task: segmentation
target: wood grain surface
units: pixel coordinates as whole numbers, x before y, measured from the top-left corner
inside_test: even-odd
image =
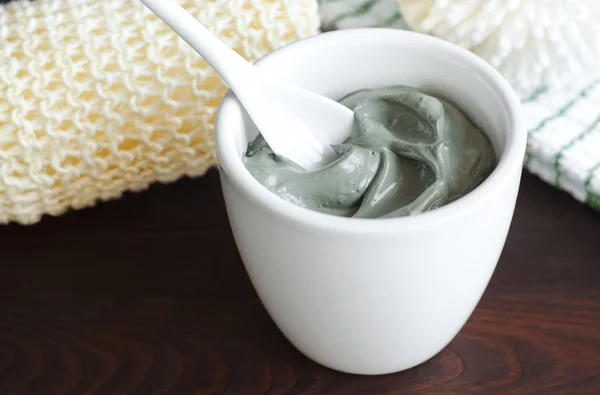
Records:
[[[273,324],[253,290],[236,251],[222,201],[217,173],[213,170],[203,178],[154,187],[148,191],[57,218],[47,218],[32,227],[0,226],[0,394],[98,394],[395,394],[418,393],[456,394],[477,393],[504,394],[600,394],[600,215],[525,173],[512,228],[502,258],[486,293],[470,320],[452,343],[431,360],[409,371],[378,377],[355,376],[332,371],[307,359],[290,345]]]

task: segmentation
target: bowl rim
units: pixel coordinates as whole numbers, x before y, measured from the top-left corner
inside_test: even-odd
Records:
[[[514,90],[500,73],[477,55],[457,45],[432,36],[405,30],[385,28],[358,28],[326,32],[290,43],[268,54],[255,63],[258,67],[290,54],[302,46],[309,46],[318,41],[330,41],[332,46],[339,40],[350,41],[358,39],[376,41],[392,41],[405,40],[405,44],[442,54],[446,54],[474,69],[479,77],[483,79],[493,90],[504,105],[508,120],[508,132],[503,151],[492,173],[478,186],[469,193],[454,201],[433,210],[409,216],[388,218],[364,218],[341,217],[315,211],[296,205],[281,198],[267,189],[256,180],[245,167],[238,153],[233,130],[239,126],[239,122],[233,122],[230,115],[234,110],[241,114],[241,106],[231,91],[227,91],[218,109],[215,125],[215,139],[219,170],[223,173],[237,191],[263,210],[272,212],[281,220],[318,229],[323,229],[351,234],[394,233],[436,226],[468,211],[477,204],[482,204],[486,197],[502,192],[511,177],[520,177],[527,140],[527,129],[521,103]]]

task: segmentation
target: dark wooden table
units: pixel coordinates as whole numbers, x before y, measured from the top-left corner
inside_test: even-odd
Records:
[[[153,189],[58,218],[47,218],[32,227],[0,226],[0,394],[178,394],[401,394],[405,393],[600,394],[600,215],[525,173],[518,205],[506,247],[490,285],[473,316],[450,346],[421,366],[402,373],[377,377],[362,377],[335,372],[310,361],[294,349],[273,325],[253,290],[239,258],[228,225],[215,170],[203,177]]]

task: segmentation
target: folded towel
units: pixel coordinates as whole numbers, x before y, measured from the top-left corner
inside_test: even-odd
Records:
[[[529,131],[527,153],[525,160],[526,168],[550,184],[569,193],[579,201],[586,203],[596,210],[600,210],[600,73],[594,73],[580,79],[569,88],[561,89],[546,89],[542,87],[522,97],[522,101],[527,118]]]
[[[529,131],[527,153],[525,163],[527,169],[552,185],[571,194],[576,199],[600,211],[600,72],[582,76],[565,88],[551,89],[544,86],[536,87],[529,92],[520,93],[528,123]],[[384,27],[408,29],[397,7],[397,0],[320,0],[320,13],[322,24],[330,30],[361,27]]]
[[[80,208],[92,205],[98,200],[115,198],[124,192],[143,189],[155,181],[169,182],[185,175],[199,176],[215,163],[213,124],[215,113],[226,87],[215,72],[167,26],[136,0],[36,0],[16,1],[0,6],[0,152],[0,222],[35,223],[43,214],[58,215],[70,208]],[[254,60],[289,42],[318,33],[319,23],[316,0],[180,0],[180,4],[247,59]]]

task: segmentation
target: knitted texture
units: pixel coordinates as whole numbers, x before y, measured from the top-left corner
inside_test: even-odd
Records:
[[[78,209],[119,196],[126,191],[140,191],[154,182],[169,182],[184,176],[199,176],[216,163],[214,148],[213,125],[216,111],[226,87],[214,70],[165,24],[136,0],[38,0],[34,2],[18,1],[0,6],[0,150],[0,223],[16,222],[27,224],[37,222],[43,214],[58,215],[70,208]],[[318,32],[319,24],[316,0],[181,0],[180,4],[246,59],[255,60],[283,45]]]
[[[515,89],[521,92],[544,85],[557,89],[572,84],[571,79],[585,71],[594,71],[600,59],[600,42],[597,38],[600,34],[600,2],[575,0],[481,0],[459,1],[435,0],[397,0],[402,14],[411,29],[436,36],[468,49],[487,61],[505,76]]]

